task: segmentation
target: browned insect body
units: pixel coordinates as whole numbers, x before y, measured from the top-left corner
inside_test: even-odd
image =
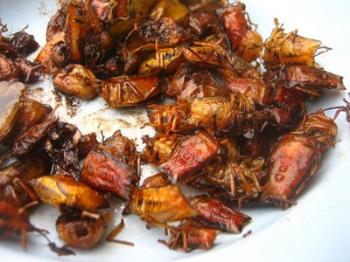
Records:
[[[1,200],[0,203],[0,235],[6,239],[20,236],[22,246],[26,249],[27,241],[27,232],[38,231],[34,226],[30,224],[29,219],[29,215],[25,208],[20,208],[16,207],[9,203],[5,201]]]
[[[0,107],[1,111],[0,116],[0,142],[3,142],[11,132],[16,122],[20,105],[20,101],[22,97],[25,87],[22,83],[18,82],[13,83],[2,81],[4,82],[0,82]]]
[[[65,244],[71,247],[82,249],[89,249],[95,246],[102,240],[104,231],[105,231],[107,220],[105,217],[98,213],[96,218],[89,217],[85,217],[77,216],[69,214],[62,214],[56,221],[56,229],[61,240],[65,241]]]
[[[250,22],[246,17],[245,5],[241,3],[236,3],[227,7],[226,7],[222,15],[223,16],[224,24],[225,29],[231,43],[232,48],[237,52],[237,54],[249,62],[253,61],[258,58],[263,47],[263,40],[260,34],[252,29]]]
[[[323,90],[326,89],[344,90],[346,89],[343,83],[343,77],[333,74],[322,69],[308,66],[302,66],[295,65],[291,66],[286,66],[282,71],[282,78],[288,88],[295,88],[299,90],[309,96],[316,96],[320,95]]]
[[[73,209],[84,210],[95,212],[99,209],[108,207],[105,197],[100,193],[92,189],[86,185],[80,182],[78,182],[71,177],[67,175],[62,174],[58,174],[53,176],[43,176],[33,180],[31,183],[35,191],[39,197],[43,202],[54,206],[58,208],[65,206]]]
[[[99,89],[99,82],[91,71],[87,69],[80,65],[71,65],[66,67],[64,71],[56,75],[53,82],[56,89],[66,94],[78,97],[82,99],[89,100],[93,99],[98,93]]]
[[[182,100],[186,101],[195,98],[211,97],[220,96],[227,96],[232,92],[226,87],[226,83],[220,78],[220,74],[214,69],[204,68],[200,68],[196,66],[191,65],[182,64],[178,69],[175,74],[171,81],[171,82],[166,91],[166,94],[170,97],[174,97],[177,101]]]
[[[240,207],[245,202],[255,200],[259,197],[261,190],[261,180],[264,175],[264,164],[265,162],[263,158],[241,157],[237,147],[231,140],[226,139],[221,142],[221,149],[222,153],[218,155],[217,160],[208,166],[204,175],[204,178],[209,184],[222,189],[230,194],[232,199],[234,199]]]
[[[199,171],[208,164],[209,161],[215,158],[218,152],[219,147],[215,139],[211,136],[206,133],[202,132],[198,132],[198,133],[182,141],[177,147],[172,154],[170,158],[166,162],[161,165],[162,170],[174,181],[180,180],[187,176],[192,175]]]
[[[269,163],[268,179],[263,189],[261,197],[261,201],[270,203],[285,208],[290,206],[296,198],[300,194],[319,167],[322,154],[334,145],[335,140],[337,133],[337,127],[334,121],[326,116],[320,111],[305,117],[297,129],[289,134],[283,136],[274,148],[271,155]]]
[[[140,216],[140,218],[152,224],[164,224],[164,223],[176,221],[191,217],[195,215],[195,211],[191,208],[186,199],[183,195],[179,187],[175,185],[170,185],[162,187],[154,188],[149,188],[135,189],[131,195],[130,206],[130,211]]]
[[[246,226],[251,220],[251,218],[241,213],[226,205],[219,200],[203,195],[197,196],[190,199],[190,205],[196,210],[197,214],[194,219],[205,226],[226,232],[234,233],[237,234],[241,232],[244,226]]]
[[[159,173],[145,179],[142,185],[142,188],[162,187],[169,185],[170,183],[167,177],[164,173]]]
[[[315,60],[316,52],[321,49],[321,43],[320,41],[300,36],[295,32],[285,33],[283,27],[279,25],[277,18],[275,21],[276,27],[272,32],[270,36],[266,41],[264,45],[265,47],[263,55],[263,59],[266,64],[267,65],[272,67],[280,64],[284,65],[295,64],[313,66],[315,65]]]
[[[202,249],[207,250],[213,247],[216,238],[218,234],[217,230],[205,227],[191,220],[182,223],[178,226],[170,229],[171,236],[168,243],[161,241],[161,242],[166,244],[170,249],[179,250],[186,251],[184,252],[189,252],[196,249]]]
[[[32,159],[28,159],[16,162],[8,166],[0,171],[0,198],[9,202],[13,205],[19,207],[25,206],[31,202],[39,200],[37,195],[31,186],[30,183],[31,180],[42,176],[48,173],[48,166],[43,159]]]
[[[157,77],[144,77],[136,76],[134,77],[122,76],[109,79],[103,85],[101,91],[101,95],[107,102],[111,107],[116,108],[124,107],[135,106],[148,100],[158,95],[162,92],[162,81]]]
[[[151,138],[149,136],[143,137],[143,142],[145,142],[146,146],[142,153],[141,158],[141,160],[150,163],[156,164],[158,165],[163,163],[169,159],[179,140],[179,136],[176,134],[169,135],[163,134],[157,134],[155,137]]]

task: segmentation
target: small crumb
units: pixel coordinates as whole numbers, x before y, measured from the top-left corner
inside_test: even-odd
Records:
[[[248,230],[243,236],[243,238],[245,238],[250,235],[252,234],[252,230]]]

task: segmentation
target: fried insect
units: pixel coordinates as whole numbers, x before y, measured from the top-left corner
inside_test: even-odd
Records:
[[[169,185],[170,183],[167,177],[164,173],[159,173],[145,179],[142,185],[142,188],[148,188],[159,187],[163,187]]]
[[[241,213],[226,205],[219,200],[203,195],[199,196],[193,197],[189,200],[192,208],[196,211],[197,215],[193,219],[197,221],[201,224],[207,227],[216,229],[222,231],[232,233],[239,234],[246,225],[251,222],[251,218]]]
[[[106,228],[106,218],[99,214],[96,218],[88,217],[83,217],[70,214],[61,214],[56,221],[56,228],[59,238],[65,242],[65,244],[71,247],[81,249],[90,249],[97,245],[101,241],[103,237],[104,232]]]
[[[11,83],[2,81],[4,82],[0,82],[0,109],[1,107],[0,114],[0,142],[2,142],[11,131],[16,121],[17,113],[19,109],[20,100],[23,94],[25,87],[22,83],[18,82]]]
[[[223,14],[224,26],[227,34],[231,43],[232,48],[236,51],[238,55],[244,59],[249,62],[256,60],[260,55],[260,53],[263,47],[263,39],[259,33],[252,29],[252,25],[247,14],[245,10],[245,5],[241,3],[236,3],[225,8]]]
[[[141,156],[141,160],[146,162],[148,163],[152,163],[158,165],[162,164],[163,163],[169,159],[172,153],[176,147],[178,143],[178,138],[180,137],[176,134],[169,135],[161,134],[156,134],[156,136],[152,138],[148,136],[142,137],[143,141],[146,145],[145,149],[143,151]]]
[[[90,100],[94,98],[98,94],[99,88],[99,82],[94,75],[90,70],[80,65],[74,64],[65,68],[63,72],[58,73],[55,77],[53,81],[55,88],[60,91],[66,94],[78,97],[85,100]]]
[[[214,69],[205,68],[201,68],[193,65],[182,64],[177,70],[170,83],[166,91],[167,96],[175,98],[178,101],[182,100],[187,101],[196,98],[212,97],[221,96],[229,96],[231,92],[227,87],[225,82],[221,79],[218,71]]]
[[[188,38],[188,34],[186,30],[179,25],[172,19],[168,17],[163,17],[158,20],[154,21],[151,20],[144,23],[138,28],[130,33],[126,40],[126,45],[128,50],[132,52],[144,50],[156,50],[156,46],[160,48],[175,46],[184,41]]]
[[[322,69],[308,66],[291,65],[286,67],[282,69],[281,75],[282,81],[284,81],[287,88],[294,88],[304,93],[308,96],[319,96],[324,89],[344,90],[346,89],[343,83],[343,77],[333,74]]]
[[[27,205],[31,202],[40,200],[31,186],[30,181],[36,178],[46,175],[49,171],[49,165],[46,164],[42,158],[37,158],[33,159],[29,158],[24,160],[18,161],[6,167],[0,171],[0,198],[10,203],[15,206],[20,207]]]
[[[29,214],[25,208],[20,208],[16,207],[9,203],[1,199],[0,204],[0,235],[6,239],[20,236],[21,244],[25,249],[27,245],[27,233],[35,231],[40,232],[40,230],[34,227],[29,221]]]
[[[285,65],[294,64],[311,66],[315,66],[315,58],[316,54],[321,48],[321,42],[317,40],[312,39],[303,37],[298,35],[296,31],[295,32],[285,33],[283,26],[280,26],[277,19],[275,19],[275,23],[276,27],[272,32],[269,38],[265,41],[264,46],[264,52],[262,57],[266,65],[272,67],[276,65]]]
[[[278,207],[287,208],[291,206],[306,186],[308,181],[311,179],[318,169],[322,154],[334,145],[337,132],[337,127],[333,119],[326,117],[323,111],[320,111],[305,117],[296,130],[282,137],[276,145],[273,150],[270,157],[267,182],[264,186],[262,194],[260,198],[262,202],[270,203]]]
[[[89,153],[84,162],[81,173],[81,181],[89,185],[97,190],[105,192],[111,192],[124,199],[127,200],[130,198],[131,189],[136,182],[137,182],[139,178],[137,175],[136,170],[123,161],[121,161],[108,152],[98,150],[94,150]]]
[[[168,242],[160,241],[165,244],[171,249],[177,250],[181,250],[187,252],[197,249],[201,249],[208,250],[214,246],[214,242],[218,234],[217,230],[205,227],[191,220],[186,220],[176,227],[172,227],[170,230],[171,236]]]
[[[201,170],[210,160],[214,159],[218,152],[219,148],[218,144],[213,137],[206,133],[202,132],[198,132],[198,133],[182,141],[176,148],[169,159],[161,165],[161,169],[174,181],[180,180],[187,176],[189,176]]]
[[[33,126],[24,132],[19,136],[15,139],[12,149],[12,151],[15,156],[19,156],[27,154],[37,146],[40,142],[44,141],[47,136],[49,132],[55,125],[57,121],[57,119],[53,114],[49,114],[45,119],[43,122]]]
[[[8,58],[0,53],[0,81],[7,81],[14,80],[18,78],[18,73],[17,68],[14,62],[9,58]]]
[[[136,188],[133,192],[131,196],[129,207],[131,211],[139,216],[143,220],[151,224],[163,224],[169,222],[177,221],[194,216],[196,214],[194,210],[189,206],[188,202],[182,193],[179,187],[175,185],[167,185],[169,186],[160,187],[144,188],[140,189]]]
[[[93,212],[99,209],[109,207],[103,195],[82,183],[75,180],[70,176],[63,174],[57,174],[52,176],[44,176],[33,180],[31,183],[35,191],[39,197],[43,202],[54,206],[58,208],[65,206],[75,209],[91,211]]]
[[[105,81],[101,89],[101,95],[107,102],[111,107],[116,108],[135,106],[148,100],[158,95],[162,92],[162,80],[158,77],[148,77],[136,76],[132,77],[126,76],[119,76]]]
[[[122,135],[121,131],[119,130],[118,130],[114,132],[112,136],[106,139],[100,144],[97,146],[98,150],[105,151],[103,152],[109,153],[116,159],[120,161],[128,164],[128,165],[136,170],[138,169],[138,154],[136,150],[136,146],[135,142],[128,138]]]

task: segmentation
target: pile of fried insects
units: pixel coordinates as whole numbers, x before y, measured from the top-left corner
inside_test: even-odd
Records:
[[[333,118],[327,117],[324,109],[307,114],[305,102],[314,100],[326,91],[338,92],[345,89],[340,76],[326,71],[315,62],[315,57],[328,50],[319,41],[303,37],[294,32],[286,32],[276,19],[271,36],[265,42],[250,20],[244,4],[213,0],[73,0],[64,2],[48,24],[46,36],[47,42],[33,62],[25,58],[40,47],[33,37],[24,30],[9,35],[5,24],[1,26],[0,47],[0,234],[4,239],[17,238],[26,247],[28,232],[34,232],[45,237],[51,249],[61,255],[74,254],[71,248],[90,249],[103,240],[132,244],[115,238],[124,226],[123,221],[109,233],[108,224],[113,224],[111,200],[118,199],[124,203],[123,215],[136,214],[150,228],[163,227],[169,239],[161,241],[170,248],[187,252],[196,249],[211,249],[219,232],[238,234],[252,219],[238,210],[245,205],[270,205],[284,209],[290,207],[318,169],[323,155],[334,145],[337,134],[336,116],[343,111],[349,120],[349,103],[333,108]],[[137,152],[135,143],[117,131],[110,137],[98,143],[95,133],[83,135],[78,128],[57,118],[52,108],[26,96],[26,85],[40,80],[45,75],[51,75],[56,90],[78,99],[91,100],[100,95],[114,109],[145,105],[151,126],[157,131],[154,137],[144,136],[145,150]],[[33,226],[29,219],[31,213],[41,204],[53,205],[61,212],[55,223],[58,235],[65,244],[62,248],[50,241],[45,230]],[[156,166],[160,172],[140,182],[140,165],[148,163]],[[198,189],[199,195],[187,197],[182,193],[182,185]]]

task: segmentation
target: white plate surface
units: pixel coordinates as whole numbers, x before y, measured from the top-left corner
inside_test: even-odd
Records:
[[[330,150],[323,159],[320,170],[310,186],[299,200],[298,204],[286,211],[269,208],[243,209],[254,221],[246,227],[242,235],[220,235],[215,248],[208,252],[197,251],[187,254],[169,250],[156,241],[164,236],[160,229],[146,230],[144,224],[134,215],[126,217],[126,228],[119,238],[135,242],[134,248],[118,245],[105,243],[94,250],[83,252],[78,251],[76,256],[59,258],[48,250],[44,243],[36,236],[32,237],[27,251],[23,251],[17,243],[1,241],[0,252],[2,261],[51,261],[55,260],[68,261],[165,261],[177,259],[184,259],[190,261],[214,261],[218,258],[222,261],[277,261],[350,261],[350,153],[350,137],[349,126],[343,116],[338,119],[339,131],[339,141],[335,149]],[[332,51],[318,58],[319,63],[330,71],[345,76],[345,85],[350,87],[350,53],[349,49],[350,35],[350,1],[346,0],[283,0],[245,0],[247,8],[252,20],[259,25],[258,29],[266,39],[273,27],[273,18],[277,16],[289,31],[298,28],[300,34],[322,40],[324,45],[332,47]],[[65,98],[56,112],[61,118],[75,124],[85,133],[102,130],[106,136],[110,135],[117,129],[122,129],[123,134],[136,139],[141,147],[140,136],[154,132],[149,128],[139,128],[147,118],[142,110],[121,111],[110,110],[101,98],[89,103],[81,103],[76,116],[71,117],[65,106]],[[41,45],[43,45],[47,21],[56,9],[55,0],[0,0],[0,16],[12,32],[29,25],[28,31],[34,34]],[[58,242],[54,224],[58,213],[54,208],[43,207],[36,212],[32,220],[35,225],[51,230],[50,237]],[[51,105],[55,104],[51,91],[52,85],[49,79],[36,85],[44,88],[44,92],[36,88],[32,88],[34,96]],[[340,104],[342,95],[328,95],[312,104],[311,110]],[[241,236],[249,230],[253,233],[245,238]],[[152,172],[146,168],[144,174]]]

